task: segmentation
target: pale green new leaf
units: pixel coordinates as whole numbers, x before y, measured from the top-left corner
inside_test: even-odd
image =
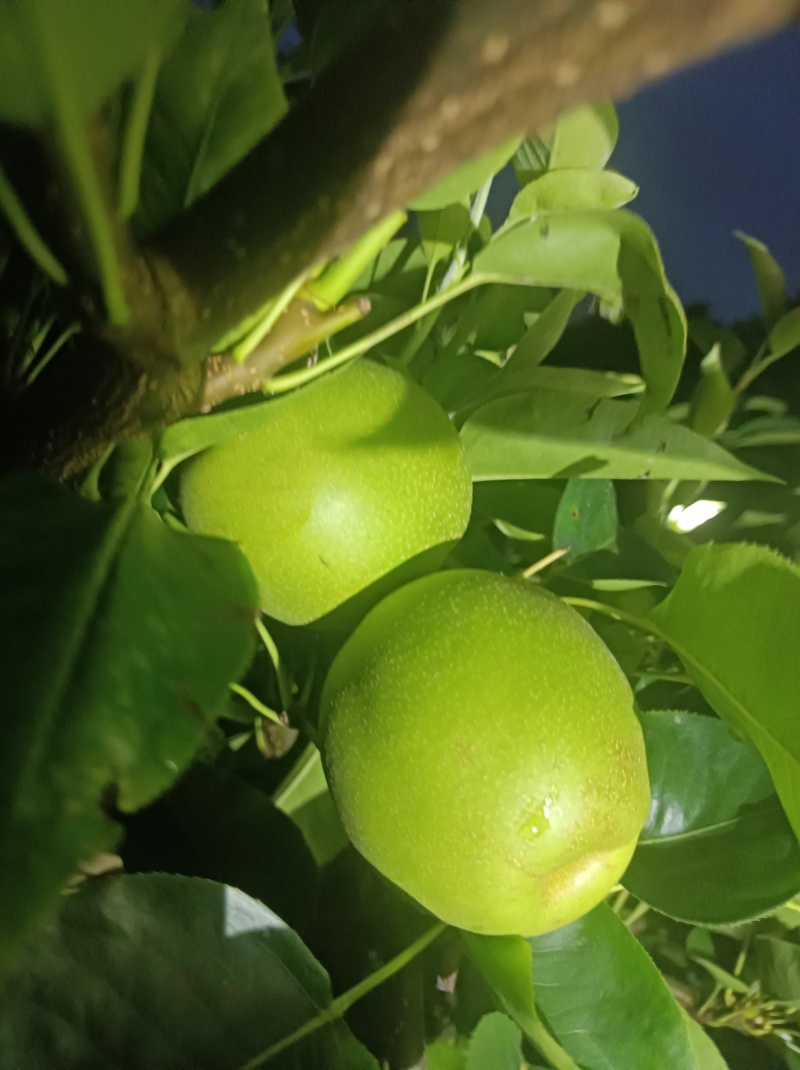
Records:
[[[800,634],[800,570],[788,560],[763,547],[741,544],[697,547],[688,557],[674,590],[650,615],[659,631],[673,647],[705,697],[736,734],[749,740],[760,752],[770,770],[778,794],[796,835],[800,836],[800,662],[796,655],[797,638]]]
[[[635,424],[639,408],[637,403],[541,390],[498,399],[477,410],[466,422],[461,432],[474,480],[536,479],[577,476],[605,479],[680,479],[753,480],[770,478],[745,465],[720,447],[689,430],[664,418],[651,416]]]
[[[623,307],[632,324],[636,338],[642,370],[648,390],[645,402],[647,411],[657,411],[667,407],[679,380],[686,349],[686,321],[682,306],[666,280],[660,253],[653,234],[642,220],[626,210],[608,211],[595,210],[557,213],[522,223],[499,234],[474,260],[474,271],[511,276],[532,286],[550,286],[594,293],[608,304]]]
[[[548,213],[587,209],[613,210],[620,207],[634,199],[639,191],[637,185],[617,172],[592,170],[588,168],[572,168],[555,171],[549,171],[523,188],[515,199],[509,211],[508,219],[513,220]]]
[[[601,100],[566,113],[559,118],[554,128],[549,161],[549,170],[568,168],[591,168],[599,170],[605,167],[615,147],[619,131],[619,124],[613,103],[608,100]]]
[[[758,288],[764,319],[770,328],[785,311],[787,298],[785,275],[780,265],[763,242],[738,230],[736,235],[746,247]]]
[[[486,181],[503,168],[516,151],[522,138],[516,137],[488,153],[463,165],[428,191],[413,200],[409,207],[416,211],[428,211],[437,210],[463,201],[471,194],[478,190]]]

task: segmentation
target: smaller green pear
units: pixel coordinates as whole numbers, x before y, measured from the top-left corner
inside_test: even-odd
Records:
[[[627,680],[605,645],[576,611],[536,585],[488,572],[463,570],[432,574],[395,591],[369,613],[336,656],[322,693],[323,758],[332,795],[351,841],[374,866],[446,922],[477,933],[535,935],[559,928],[592,909],[616,885],[630,860],[649,810],[650,794],[643,737]]]
[[[460,439],[448,416],[427,393],[396,370],[365,359],[325,376],[286,397],[270,402],[264,425],[202,454],[188,465],[181,484],[181,505],[189,529],[237,541],[247,557],[259,582],[262,608],[271,616],[288,624],[304,624],[320,618],[400,566],[427,552],[426,565],[436,567],[467,527],[471,506],[471,477]]]

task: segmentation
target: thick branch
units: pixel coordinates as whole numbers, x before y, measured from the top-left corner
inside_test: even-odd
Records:
[[[461,163],[512,136],[544,126],[567,107],[602,96],[625,97],[644,84],[739,41],[774,28],[790,16],[794,5],[787,0],[438,0],[411,0],[391,7],[345,57],[326,71],[313,91],[257,149],[154,244],[155,258],[174,281],[177,275],[195,308],[181,344],[198,357],[231,327],[310,264],[340,252],[380,218],[407,203]]]

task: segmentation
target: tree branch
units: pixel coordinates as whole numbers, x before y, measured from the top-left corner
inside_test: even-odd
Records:
[[[228,330],[311,264],[340,252],[388,213],[402,207],[461,163],[518,134],[541,128],[568,107],[601,97],[625,98],[645,83],[785,22],[795,6],[787,0],[435,0],[411,0],[390,6],[346,54],[325,71],[313,91],[260,146],[153,244],[155,264],[181,280],[195,313],[180,343],[196,360]]]
[[[793,0],[408,0],[394,5],[331,67],[281,125],[224,179],[126,265],[126,298],[134,313],[128,326],[96,329],[105,358],[55,362],[6,421],[6,465],[35,465],[64,476],[90,464],[109,444],[258,386],[291,349],[259,348],[246,367],[207,356],[216,342],[309,266],[340,253],[380,219],[403,206],[462,163],[515,135],[542,128],[565,109],[599,97],[625,97],[650,80],[786,22],[796,8]]]

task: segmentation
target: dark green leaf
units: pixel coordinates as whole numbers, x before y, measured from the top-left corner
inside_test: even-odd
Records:
[[[244,781],[211,766],[196,764],[167,795],[129,820],[121,853],[128,872],[164,872],[210,879],[236,887],[264,903],[297,929],[309,922],[317,905],[318,877],[316,865],[298,827],[259,790]]]
[[[624,877],[625,886],[638,897],[673,918],[709,925],[741,922],[772,911],[800,891],[800,847],[774,793],[769,773],[759,755],[749,746],[733,739],[723,722],[687,713],[648,711],[642,717],[653,798],[650,814],[632,861]]]
[[[387,4],[387,0],[316,0],[311,7],[315,18],[310,50],[311,68],[315,74],[319,73],[336,55],[349,46],[358,35]]]
[[[619,126],[615,109],[612,101],[602,100],[564,113],[555,124],[548,166],[550,170],[566,168],[587,168],[602,169],[608,161],[617,142]]]
[[[765,759],[778,794],[796,835],[800,834],[800,738],[797,727],[800,714],[800,662],[795,655],[796,636],[800,635],[800,572],[792,563],[764,547],[739,544],[723,546],[701,545],[690,553],[673,592],[650,614],[661,634],[669,641],[709,703],[726,720],[734,732],[750,740]]]
[[[659,411],[669,403],[680,377],[686,346],[686,320],[680,303],[666,280],[660,253],[651,231],[640,218],[624,210],[610,212],[595,210],[555,214],[520,224],[502,233],[474,258],[474,271],[511,276],[534,286],[549,286],[591,292],[613,306],[622,306],[634,329],[644,378],[648,385],[647,410]]]
[[[59,124],[75,125],[95,110],[129,77],[137,74],[151,50],[165,47],[179,31],[192,6],[185,0],[104,0],[92,3],[85,0],[25,0],[0,6],[0,118],[8,121],[42,126],[57,116]]]
[[[758,974],[765,995],[784,1001],[800,1001],[800,945],[788,941],[762,935],[757,937],[755,943],[758,967]]]
[[[462,201],[481,187],[485,182],[502,169],[516,151],[521,139],[516,137],[488,153],[463,165],[428,191],[415,199],[409,207],[416,211],[426,211],[437,210]]]
[[[0,551],[0,585],[6,593],[2,608],[2,708],[5,712],[0,743],[0,870],[16,875],[0,891],[0,949],[15,944],[48,906],[77,864],[115,841],[117,829],[102,816],[100,801],[112,787],[121,810],[135,810],[164,791],[187,765],[225,701],[228,682],[241,674],[250,659],[257,589],[245,560],[233,544],[169,531],[150,508],[131,499],[115,507],[88,502],[41,478],[23,477],[5,482],[0,491],[4,522]]]
[[[287,106],[275,64],[271,28],[265,5],[259,0],[236,0],[211,11],[198,11],[160,71],[145,147],[140,188],[140,204],[134,221],[139,232],[150,231],[177,214],[210,188],[280,120]]]
[[[569,479],[565,487],[556,516],[553,534],[553,548],[569,550],[564,560],[570,562],[602,549],[616,549],[618,528],[616,497],[613,483],[608,480],[593,480]]]
[[[602,1070],[697,1070],[686,1027],[678,1006],[647,953],[608,906],[601,904],[583,918],[553,933],[531,939],[533,983],[537,1004],[561,1046],[583,1067]]]
[[[328,976],[292,930],[266,907],[234,888],[194,878],[151,875],[119,877],[93,882],[63,901],[59,914],[27,952],[20,971],[0,993],[0,1047],[7,1065],[33,1070],[233,1070],[303,1024],[331,1002]],[[340,1022],[314,1034],[269,1064],[278,1070],[377,1070],[377,1065]]]
[[[736,235],[746,247],[758,288],[764,318],[768,326],[772,326],[785,311],[787,297],[785,276],[781,267],[763,242],[738,230]]]
[[[475,480],[534,479],[578,475],[588,478],[613,479],[680,479],[753,480],[770,478],[743,464],[720,447],[668,419],[652,416],[634,425],[639,409],[638,404],[541,390],[494,401],[476,411],[465,423],[461,433]]]
[[[616,172],[594,170],[586,168],[572,168],[563,170],[549,171],[523,188],[514,200],[507,219],[511,220],[562,211],[594,209],[611,210],[618,208],[634,199],[639,191],[637,185]]]
[[[483,1016],[471,1037],[467,1055],[465,1070],[520,1070],[522,1035],[518,1027],[504,1014],[496,1012]]]

